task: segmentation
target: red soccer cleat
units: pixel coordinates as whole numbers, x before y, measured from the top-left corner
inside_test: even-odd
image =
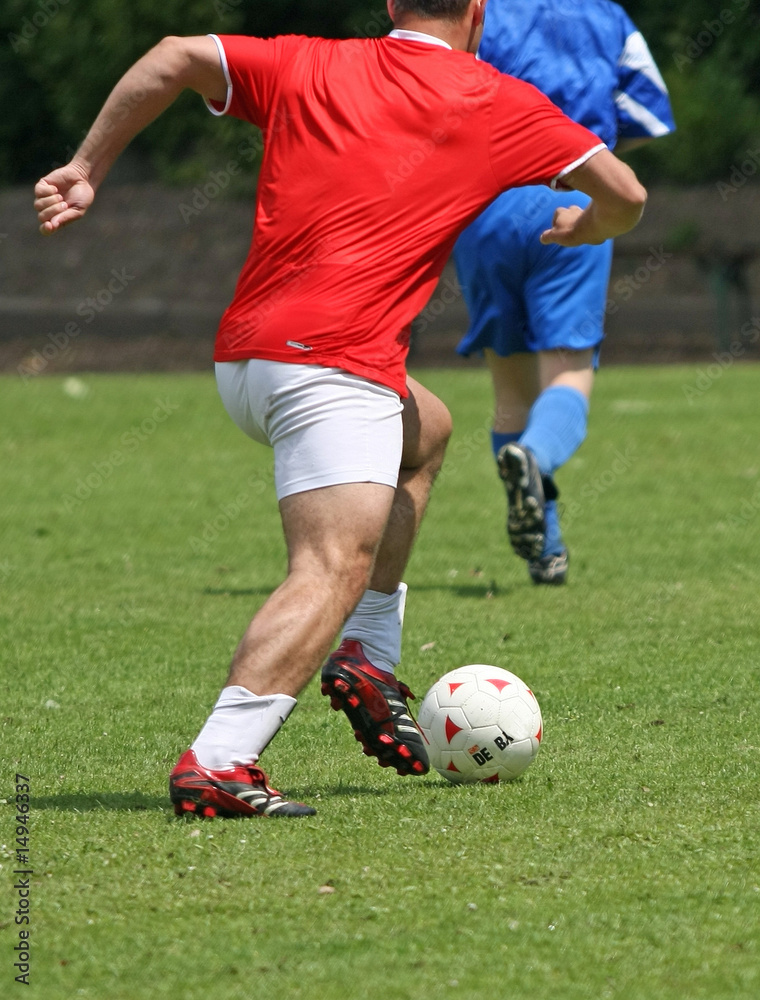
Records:
[[[344,711],[352,725],[356,739],[363,744],[365,754],[377,757],[381,766],[395,768],[400,775],[423,775],[429,771],[429,760],[420,731],[409,713],[407,699],[414,699],[412,692],[392,674],[374,666],[367,660],[360,642],[353,640],[344,640],[336,651],[331,654],[322,670],[321,692],[330,698],[332,709]]]
[[[285,800],[280,793],[269,786],[266,774],[259,767],[239,765],[219,770],[209,770],[200,765],[193,750],[189,748],[181,757],[170,775],[169,786],[170,797],[177,815],[191,814],[208,817],[271,816],[301,816],[314,815],[317,810],[304,804]]]

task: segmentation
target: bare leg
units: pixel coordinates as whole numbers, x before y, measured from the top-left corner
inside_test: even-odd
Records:
[[[346,624],[341,645],[328,660],[322,672],[322,692],[329,696],[333,709],[344,711],[357,738],[361,740],[366,754],[377,757],[381,765],[395,767],[399,774],[425,774],[430,767],[425,746],[405,703],[410,691],[394,678],[394,669],[400,657],[405,588],[400,584],[435,478],[441,466],[451,429],[451,420],[447,408],[439,399],[410,377],[407,381],[409,392],[403,411],[403,448],[399,481],[368,589]]]
[[[451,430],[451,418],[448,410],[441,400],[415,380],[407,378],[409,395],[404,402],[403,419],[403,438],[404,442],[399,480],[389,518],[383,535],[369,589],[386,594],[393,594],[397,589],[412,550],[413,544],[428,502],[433,483],[441,467]]]
[[[503,358],[489,349],[485,349],[484,355],[491,374],[494,392],[494,404],[493,431],[503,434],[517,434],[522,432],[526,426],[529,410],[540,390],[538,356],[530,353],[517,353]]]
[[[492,378],[494,393],[494,410],[493,429],[498,433],[516,434],[522,432],[526,426],[529,412],[538,395],[549,387],[563,385],[578,390],[586,399],[590,398],[593,385],[593,350],[574,351],[562,349],[532,353],[517,353],[503,358],[488,349],[484,353]]]
[[[295,696],[309,681],[323,662],[336,635],[368,585],[378,547],[393,502],[394,492],[391,487],[372,483],[358,483],[327,487],[292,495],[281,500],[280,509],[288,550],[288,576],[270,596],[252,620],[233,657],[227,685],[240,685],[259,695],[279,693]]]
[[[593,358],[594,350],[590,349],[580,351],[560,349],[540,352],[536,355],[540,390],[562,385],[575,389],[588,400],[591,395],[594,379]]]

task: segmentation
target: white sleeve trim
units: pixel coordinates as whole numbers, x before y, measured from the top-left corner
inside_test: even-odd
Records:
[[[602,142],[593,147],[566,167],[552,179],[550,186],[553,190],[558,190],[558,183],[563,177],[580,166],[597,153],[604,149],[609,148]]]
[[[645,107],[625,93],[618,90],[614,92],[614,100],[617,108],[644,129],[653,137],[658,137],[671,133],[671,128],[664,123]]]
[[[223,116],[228,112],[232,98],[232,85],[225,51],[220,38],[215,34],[211,33],[206,37],[210,37],[216,44],[219,54],[222,67],[227,85],[227,91],[226,100],[223,110],[218,110],[213,106],[205,96],[203,99],[209,111],[215,116]]]

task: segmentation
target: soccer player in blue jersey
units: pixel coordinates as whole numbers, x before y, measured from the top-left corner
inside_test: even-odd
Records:
[[[603,322],[613,242],[569,248],[539,242],[558,208],[588,205],[586,195],[562,189],[561,177],[554,188],[525,186],[500,195],[460,237],[453,254],[470,317],[470,328],[456,350],[463,355],[482,350],[492,375],[495,400],[492,436],[493,449],[508,498],[507,532],[514,551],[528,562],[529,575],[536,583],[559,584],[566,580],[568,555],[560,528],[554,474],[575,452],[586,436],[589,401],[603,333]],[[502,71],[536,85],[572,119],[586,126],[618,154],[675,129],[666,87],[643,37],[622,8],[609,0],[490,0],[478,56]]]

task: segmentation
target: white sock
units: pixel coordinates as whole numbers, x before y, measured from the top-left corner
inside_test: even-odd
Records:
[[[345,624],[340,640],[351,639],[361,642],[366,657],[372,664],[380,669],[393,673],[400,660],[401,654],[401,635],[404,616],[407,588],[406,584],[400,583],[398,589],[390,595],[370,590],[365,591],[358,605]]]
[[[201,766],[214,770],[240,765],[255,764],[260,755],[285,721],[296,704],[296,699],[283,694],[257,696],[243,686],[233,685],[223,689],[212,712],[192,747]]]

